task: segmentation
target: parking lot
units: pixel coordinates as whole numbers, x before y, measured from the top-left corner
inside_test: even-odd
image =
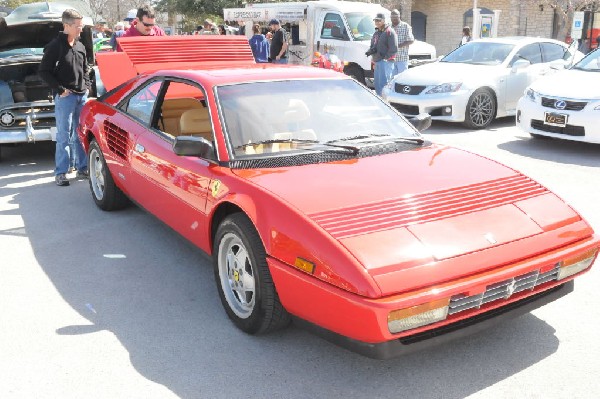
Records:
[[[48,142],[3,149],[0,176],[0,398],[317,398],[322,397],[369,398],[594,398],[598,396],[596,375],[600,374],[600,342],[596,336],[600,325],[600,264],[576,282],[575,292],[530,314],[473,337],[387,361],[376,361],[351,353],[293,325],[283,331],[260,337],[244,335],[229,322],[218,298],[210,258],[159,221],[136,206],[114,213],[101,212],[93,203],[87,181],[72,181],[69,188],[54,185],[52,149]],[[429,140],[466,149],[508,165],[539,181],[571,204],[600,232],[600,145],[533,139],[515,129],[513,118],[503,118],[484,131],[469,131],[459,125],[436,123],[424,134]]]

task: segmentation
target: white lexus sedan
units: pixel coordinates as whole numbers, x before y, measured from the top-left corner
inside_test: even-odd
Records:
[[[600,144],[600,50],[595,50],[589,54],[578,63],[568,70],[562,71],[551,77],[538,80],[527,89],[524,96],[519,100],[517,108],[517,126],[534,137],[542,136]]]
[[[523,37],[508,37],[476,40],[459,47],[444,57],[438,62],[409,69],[395,76],[383,90],[382,97],[398,110],[405,115],[430,114],[434,120],[441,120],[453,122],[463,122],[468,128],[479,129],[487,127],[494,118],[515,115],[517,103],[527,86],[539,78],[563,68],[571,63],[572,56],[576,61],[584,57],[582,53],[568,47],[565,43],[550,39]]]

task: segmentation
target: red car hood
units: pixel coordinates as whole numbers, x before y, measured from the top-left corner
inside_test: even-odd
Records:
[[[578,215],[562,201],[539,184],[509,168],[485,158],[457,149],[436,145],[412,151],[330,163],[236,172],[291,204],[340,242],[371,272],[377,269],[397,270],[442,260],[532,236],[579,219]]]

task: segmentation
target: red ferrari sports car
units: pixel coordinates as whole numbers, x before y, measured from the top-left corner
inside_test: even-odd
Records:
[[[265,333],[286,326],[292,318],[315,329],[328,339],[367,356],[385,358],[461,336],[536,308],[573,291],[573,279],[588,270],[598,254],[600,241],[586,221],[551,191],[515,170],[475,154],[425,141],[417,129],[374,93],[343,74],[317,68],[254,64],[247,42],[240,37],[153,37],[151,47],[144,37],[122,40],[123,53],[98,54],[101,73],[108,88],[129,79],[83,107],[78,133],[88,152],[92,199],[103,210],[115,210],[133,200],[214,258],[214,275],[224,310],[237,327],[250,334]],[[110,77],[111,66],[117,63],[118,76]]]

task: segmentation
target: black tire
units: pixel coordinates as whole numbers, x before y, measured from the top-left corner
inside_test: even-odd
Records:
[[[362,68],[360,66],[356,65],[350,65],[346,67],[345,67],[343,71],[347,75],[352,77],[360,83],[364,85],[365,85],[365,81],[364,72]]]
[[[266,254],[261,240],[252,222],[243,213],[236,213],[226,217],[219,226],[214,240],[213,259],[215,279],[222,304],[228,316],[239,329],[250,334],[258,334],[270,332],[287,326],[290,321],[290,316],[281,304],[271,277],[266,260]]]
[[[470,97],[465,110],[465,120],[464,125],[471,129],[483,129],[490,125],[490,124],[494,119],[496,115],[497,105],[494,94],[488,89],[480,88],[475,91]]]
[[[93,139],[89,146],[88,157],[89,183],[92,196],[97,206],[103,210],[108,211],[121,209],[129,205],[129,201],[125,194],[115,185],[114,180],[108,168],[101,150],[97,142]]]

